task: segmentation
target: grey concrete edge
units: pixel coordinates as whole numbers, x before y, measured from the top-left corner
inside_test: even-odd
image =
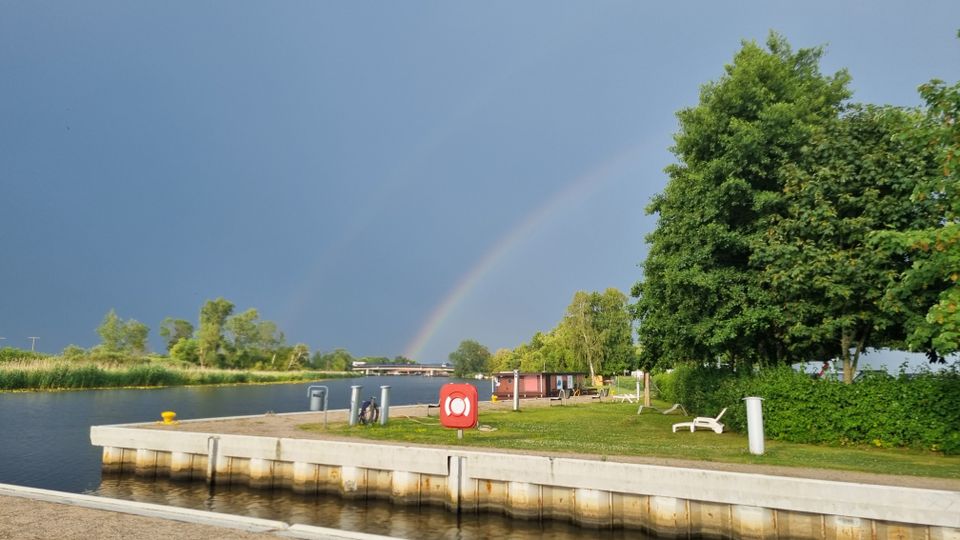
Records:
[[[216,421],[239,420],[263,417],[268,414],[281,417],[288,417],[305,416],[321,414],[324,411],[300,411],[277,413],[266,411],[267,412],[248,415],[244,415],[220,417],[178,419],[177,422],[182,424],[197,423]],[[139,427],[156,424],[162,424],[161,420],[157,419],[128,423],[103,425],[102,427]],[[409,409],[421,407],[425,407],[429,404],[423,403],[417,403],[417,404],[391,405],[391,410]],[[325,412],[332,413],[338,413],[349,414],[350,408],[344,409],[330,409]]]
[[[365,540],[387,540],[395,538],[358,532],[296,524],[292,525],[279,521],[147,503],[35,488],[0,483],[0,495],[75,506],[91,509],[121,513],[238,530],[254,533],[269,533],[290,538],[329,540],[342,539]]]

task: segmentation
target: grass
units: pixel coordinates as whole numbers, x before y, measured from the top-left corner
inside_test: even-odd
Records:
[[[0,391],[79,389],[233,384],[292,382],[333,378],[341,375],[314,371],[282,371],[278,372],[211,369],[178,366],[161,362],[153,362],[130,364],[70,360],[55,357],[40,359],[27,358],[0,363]]]
[[[884,449],[868,447],[834,447],[767,441],[764,456],[754,456],[747,452],[748,441],[745,434],[731,433],[716,434],[711,431],[671,433],[671,424],[686,419],[675,415],[648,414],[636,415],[637,404],[605,402],[557,407],[529,407],[520,411],[482,411],[479,424],[494,427],[495,431],[467,430],[462,441],[456,439],[456,431],[441,427],[437,418],[391,418],[387,426],[359,426],[351,428],[345,424],[331,424],[328,433],[378,440],[430,444],[552,452],[565,452],[612,456],[641,456],[732,463],[815,468],[875,473],[960,479],[960,456],[945,456],[934,452],[905,449]],[[321,431],[323,426],[308,423],[300,428],[309,431]]]

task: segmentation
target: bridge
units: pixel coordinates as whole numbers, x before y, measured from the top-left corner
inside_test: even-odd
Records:
[[[453,374],[454,370],[453,366],[449,364],[363,364],[357,363],[352,366],[352,370],[356,372],[361,372],[365,375],[411,375],[434,376],[449,376]]]

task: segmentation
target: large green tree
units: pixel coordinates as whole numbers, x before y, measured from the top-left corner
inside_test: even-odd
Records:
[[[589,372],[592,381],[598,374],[608,375],[618,373],[630,368],[636,367],[635,352],[632,336],[632,321],[626,295],[614,288],[609,288],[603,292],[593,292],[579,291],[575,293],[562,321],[556,332],[563,337],[572,356],[580,369],[586,368]]]
[[[592,382],[603,365],[603,338],[600,331],[594,323],[594,302],[591,294],[584,291],[577,291],[568,307],[562,323],[566,329],[565,335],[568,336],[568,345],[574,356],[579,362],[589,370],[590,378]]]
[[[457,350],[449,354],[449,360],[454,364],[454,374],[459,377],[481,373],[488,373],[490,368],[489,366],[491,355],[488,349],[475,340],[464,340],[460,344]]]
[[[208,365],[216,361],[224,341],[224,325],[234,308],[234,304],[220,297],[214,300],[209,300],[201,307],[199,321],[199,329],[197,333],[198,353],[201,367]]]
[[[879,244],[901,248],[911,265],[891,287],[886,298],[886,305],[904,316],[907,328],[907,344],[911,349],[927,351],[933,360],[942,360],[942,356],[960,351],[960,82],[951,85],[935,80],[920,87],[920,93],[926,103],[925,116],[904,139],[918,155],[932,151],[937,167],[917,184],[911,199],[916,205],[932,205],[935,211],[926,222],[899,232],[878,235]]]
[[[803,166],[808,157],[804,151],[813,136],[836,117],[843,101],[849,96],[846,71],[829,76],[820,73],[821,48],[793,50],[781,36],[771,34],[764,48],[752,42],[745,42],[719,80],[702,86],[699,105],[678,111],[679,129],[672,149],[678,161],[666,169],[669,179],[666,189],[654,198],[646,211],[659,214],[657,228],[647,237],[649,252],[643,266],[643,279],[632,288],[644,363],[683,361],[753,363],[762,360],[783,361],[787,359],[784,321],[764,282],[762,270],[750,265],[754,247],[766,230],[766,221],[781,210],[785,165]]]
[[[110,309],[96,330],[97,334],[101,337],[101,346],[105,351],[112,352],[119,352],[123,350],[124,346],[124,323],[116,313],[114,309]]]
[[[169,352],[177,342],[183,339],[188,339],[193,336],[194,328],[189,321],[181,319],[174,319],[170,317],[166,317],[161,323],[159,331],[160,336],[164,339],[165,343],[166,349]]]
[[[224,324],[226,348],[227,352],[225,356],[228,365],[239,368],[245,368],[258,364],[267,364],[274,365],[277,355],[286,356],[285,337],[274,322],[266,320],[261,320],[258,310],[251,308],[227,318]]]
[[[108,352],[122,352],[134,354],[142,354],[146,352],[149,333],[149,328],[144,324],[133,319],[124,321],[116,314],[115,310],[111,309],[96,330],[101,338],[101,348]]]
[[[315,369],[337,371],[346,371],[350,369],[355,358],[346,349],[337,349],[327,353],[318,352],[314,353],[311,363]]]
[[[932,205],[909,200],[918,179],[928,175],[933,163],[930,152],[912,147],[901,138],[916,121],[917,113],[893,107],[855,106],[814,136],[801,164],[810,164],[806,167],[791,164],[784,168],[785,184],[783,190],[784,211],[769,220],[767,229],[753,248],[752,265],[763,270],[763,278],[769,285],[770,298],[780,307],[786,345],[796,359],[841,358],[845,381],[851,383],[863,350],[896,345],[902,336],[901,314],[883,308],[882,301],[888,284],[907,268],[907,261],[895,250],[878,247],[871,239],[878,232],[913,228],[930,220]]]

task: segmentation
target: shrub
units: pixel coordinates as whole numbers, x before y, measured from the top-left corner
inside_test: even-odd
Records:
[[[918,447],[955,454],[960,452],[960,374],[956,367],[937,373],[924,373],[914,376],[901,375],[897,378],[871,377],[851,385],[829,380],[815,380],[788,367],[766,368],[750,376],[713,368],[685,366],[671,373],[658,376],[657,383],[666,400],[680,402],[697,414],[713,416],[724,407],[728,408],[724,423],[734,431],[746,431],[745,396],[763,397],[764,432],[768,438],[800,443],[843,444],[866,444],[885,447]]]
[[[42,359],[47,357],[47,355],[42,353],[26,350],[10,347],[3,348],[0,348],[0,363],[16,361],[24,361],[34,359]]]

